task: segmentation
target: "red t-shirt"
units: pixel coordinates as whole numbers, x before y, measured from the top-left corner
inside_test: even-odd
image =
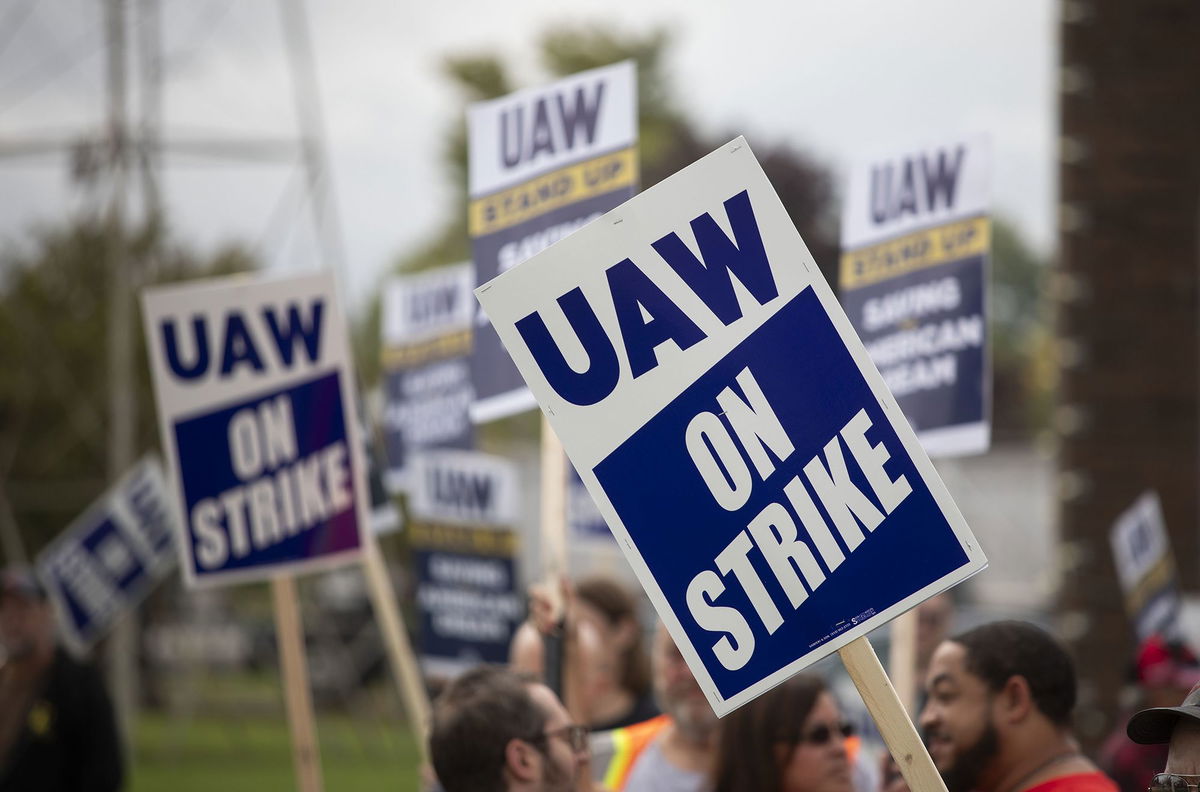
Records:
[[[1066,775],[1054,778],[1029,788],[1026,792],[1118,792],[1118,787],[1113,781],[1101,772],[1095,771]]]

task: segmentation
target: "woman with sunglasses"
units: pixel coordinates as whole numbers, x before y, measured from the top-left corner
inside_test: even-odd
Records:
[[[744,792],[749,789],[764,792],[852,792],[852,766],[846,743],[853,729],[844,721],[838,705],[819,676],[801,673],[728,715],[722,722],[714,773],[714,792]]]

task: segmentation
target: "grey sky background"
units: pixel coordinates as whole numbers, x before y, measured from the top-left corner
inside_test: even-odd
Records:
[[[996,212],[1013,220],[1037,252],[1048,255],[1053,251],[1056,159],[1057,5],[1049,0],[951,0],[747,2],[644,0],[637,2],[514,0],[502,3],[307,0],[338,203],[347,250],[350,308],[357,311],[396,256],[425,239],[452,207],[442,161],[444,136],[461,113],[462,99],[439,72],[446,54],[495,51],[513,60],[521,86],[543,81],[534,50],[539,33],[552,24],[602,22],[630,32],[665,26],[675,37],[668,59],[669,74],[686,110],[707,133],[745,134],[751,145],[786,142],[819,157],[841,176],[854,156],[979,131],[989,134],[994,158],[993,190]],[[272,0],[163,0],[165,67],[165,130],[216,136],[286,137],[297,132],[278,5]],[[98,128],[105,108],[102,0],[7,0],[0,4],[0,140]],[[168,159],[162,177],[171,229],[186,242],[206,250],[235,238],[252,244],[272,269],[308,269],[320,263],[312,225],[299,197],[300,168],[275,164],[226,164]],[[59,222],[89,200],[68,178],[65,155],[34,160],[0,160],[0,241],[13,242],[33,224]]]

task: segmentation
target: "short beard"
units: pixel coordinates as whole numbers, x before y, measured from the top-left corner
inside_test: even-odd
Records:
[[[962,752],[948,769],[942,773],[948,792],[970,792],[977,789],[977,783],[983,771],[998,751],[998,733],[989,718],[984,731],[973,745]]]
[[[550,755],[550,746],[546,745],[547,750],[542,752],[544,771],[543,788],[551,792],[568,792],[575,788],[575,780],[570,773],[564,771]]]

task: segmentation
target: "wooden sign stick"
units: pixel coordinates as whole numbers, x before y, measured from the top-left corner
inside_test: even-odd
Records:
[[[890,678],[902,705],[914,717],[918,715],[913,709],[916,703],[916,692],[921,681],[916,679],[916,664],[918,617],[918,608],[913,608],[890,621],[891,638],[889,647],[888,668]]]
[[[290,575],[281,575],[271,580],[278,649],[283,677],[283,684],[292,745],[296,787],[299,792],[322,792],[323,786],[303,637],[294,578]]]
[[[428,739],[430,728],[430,704],[417,662],[402,621],[391,579],[374,533],[365,532],[363,547],[363,565],[375,614],[381,628],[392,672],[400,688],[411,726],[423,760],[428,763]]]
[[[540,518],[543,571],[548,582],[553,584],[549,593],[557,611],[561,611],[560,578],[567,573],[567,559],[565,530],[567,470],[566,457],[562,445],[549,422],[543,414],[541,425],[541,502]]]
[[[868,639],[862,636],[839,650],[839,655],[908,785],[911,792],[946,792],[946,787],[914,725],[904,708]]]
[[[542,554],[544,583],[556,618],[562,618],[565,604],[562,600],[561,582],[567,573],[566,520],[567,463],[565,453],[560,441],[544,414],[541,419],[540,470],[540,542]],[[578,688],[580,680],[571,678],[566,672],[569,648],[561,636],[546,636],[544,640],[545,682],[560,695],[568,712],[579,722],[586,722],[586,713],[582,712],[582,697]]]

